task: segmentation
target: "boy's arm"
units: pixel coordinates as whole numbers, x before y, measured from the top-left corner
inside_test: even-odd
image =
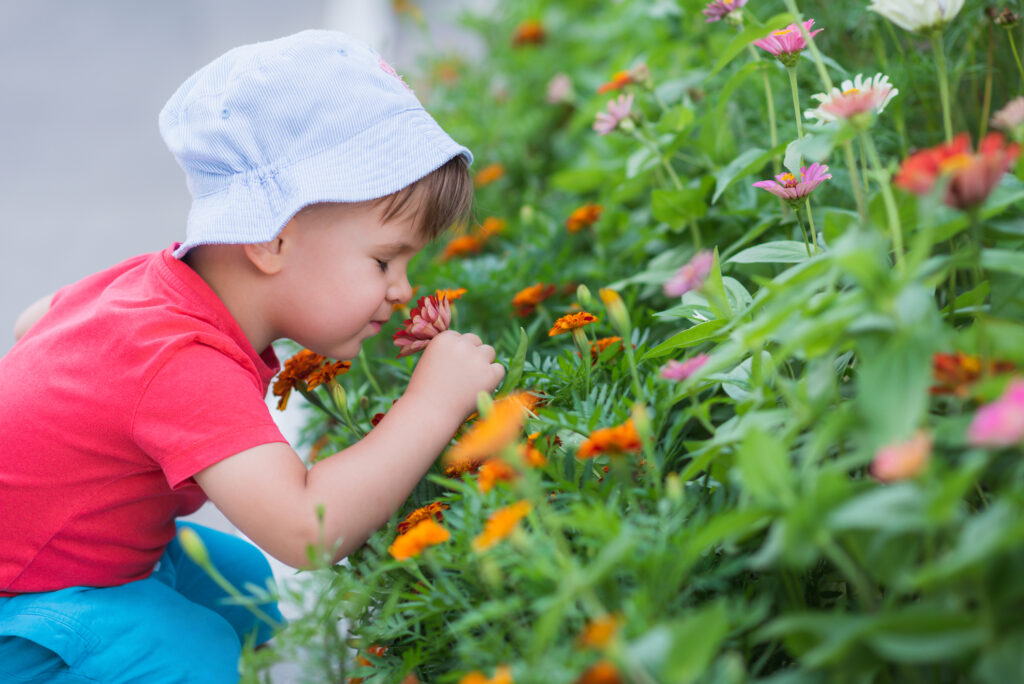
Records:
[[[15,342],[19,340],[50,308],[54,294],[53,293],[41,298],[33,303],[20,314],[16,320],[13,330]]]
[[[478,391],[492,391],[504,376],[504,368],[493,362],[494,350],[474,335],[446,332],[433,339],[415,369],[408,390],[389,410],[380,424],[359,442],[308,469],[290,446],[279,443],[266,444],[241,452],[197,473],[195,478],[209,497],[238,529],[273,556],[294,567],[308,565],[306,547],[322,539],[328,547],[338,544],[333,557],[338,560],[357,548],[397,510],[474,407]],[[324,512],[322,532],[315,511],[322,505]]]

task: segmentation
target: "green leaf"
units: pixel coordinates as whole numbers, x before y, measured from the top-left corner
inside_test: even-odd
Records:
[[[981,253],[981,263],[983,268],[991,270],[1004,272],[1019,276],[1024,277],[1024,253],[1016,250],[998,249],[983,249]]]
[[[644,355],[643,359],[658,358],[669,354],[677,349],[690,347],[715,338],[719,333],[729,322],[728,320],[717,319],[696,325],[673,336],[664,342],[651,349]]]
[[[657,189],[652,192],[652,211],[655,218],[668,224],[674,226],[687,223],[691,219],[701,218],[707,214],[706,190],[703,186],[696,188],[685,188],[681,190],[667,190]]]
[[[760,244],[742,251],[728,259],[729,263],[800,263],[810,258],[807,252],[807,247],[803,242],[788,240],[783,240]]]
[[[775,504],[792,505],[794,498],[791,481],[791,467],[788,450],[783,442],[774,436],[759,429],[751,429],[737,451],[737,462],[745,489],[755,501],[767,504]]]
[[[714,174],[716,181],[716,188],[710,203],[714,204],[729,185],[739,177],[745,176],[761,168],[774,157],[782,153],[785,148],[786,144],[779,144],[775,148],[767,150],[755,147],[745,151],[725,167]]]
[[[732,39],[725,49],[720,51],[718,60],[708,76],[710,78],[727,65],[754,41],[763,38],[772,32],[784,28],[795,21],[794,15],[787,13],[781,13],[772,17],[760,25],[752,22]],[[765,52],[763,58],[774,59]]]
[[[503,382],[497,396],[502,396],[508,394],[517,388],[522,377],[528,345],[528,337],[524,329],[520,326],[520,338],[516,349],[512,357],[509,362],[509,367]]]
[[[672,638],[672,645],[662,671],[660,681],[686,684],[701,679],[729,631],[729,620],[724,600],[718,600],[695,611],[682,620],[671,626]]]
[[[566,169],[558,172],[551,176],[550,182],[553,187],[569,192],[584,193],[600,188],[608,183],[610,172],[597,168],[587,168],[583,169]]]

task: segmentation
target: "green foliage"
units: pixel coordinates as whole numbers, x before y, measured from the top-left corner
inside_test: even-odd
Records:
[[[704,22],[702,0],[641,0],[613,3],[515,1],[466,20],[488,46],[487,56],[472,63],[440,54],[413,83],[435,117],[477,156],[477,166],[501,162],[506,175],[477,191],[477,213],[507,220],[506,229],[488,238],[480,255],[440,260],[443,244],[430,246],[414,265],[422,295],[440,287],[466,287],[453,327],[479,334],[510,368],[502,393],[521,387],[545,398],[526,423],[547,463],[482,492],[475,476],[445,477],[437,466],[392,521],[340,566],[315,570],[289,591],[306,613],[277,637],[280,657],[302,651],[310,681],[398,681],[411,672],[423,682],[456,682],[474,669],[490,677],[507,664],[516,682],[571,683],[604,658],[629,682],[1010,681],[1019,678],[1024,640],[1024,472],[1020,446],[984,449],[968,444],[967,428],[979,406],[999,397],[1013,368],[1024,363],[1024,186],[1013,168],[983,205],[967,213],[941,205],[941,190],[919,198],[890,186],[890,175],[911,150],[942,143],[944,127],[928,41],[892,26],[861,3],[804,3],[822,32],[815,40],[833,81],[883,70],[901,92],[865,131],[882,160],[873,170],[868,139],[849,126],[813,127],[798,141],[786,71],[749,41],[791,22],[791,2],[749,2],[744,25]],[[975,132],[987,126],[986,82],[994,112],[1020,90],[1009,42],[1020,37],[984,19],[982,2],[969,0],[944,35],[954,97],[953,128]],[[382,339],[372,342],[341,381],[351,419],[362,426],[400,394],[414,365]],[[618,289],[631,319],[623,330],[604,310],[586,331],[588,342],[615,335],[626,339],[589,359],[566,335],[548,336],[553,320],[571,310],[580,284]],[[434,500],[447,504],[442,523],[452,539],[398,562],[387,553],[404,515]],[[750,185],[802,164],[828,162],[832,177],[810,195],[810,216]],[[651,76],[635,71],[633,122],[605,136],[590,128],[611,97],[595,93],[613,74],[642,64]],[[579,460],[576,449],[596,430],[620,425],[632,417],[640,430],[641,452]],[[917,433],[928,436],[927,463],[887,483],[870,474],[880,450],[904,444]],[[933,355],[956,350],[979,356],[982,375],[946,394],[934,393]],[[523,499],[533,508],[506,539],[481,552],[472,546],[491,514]],[[704,287],[671,298],[662,284],[703,248],[716,254]],[[330,453],[356,440],[358,431],[319,416],[308,427],[310,442],[326,434]],[[535,282],[556,285],[556,293],[523,318],[514,314],[512,297]],[[803,108],[824,88],[811,54],[795,67]],[[579,640],[588,625],[609,615],[618,627],[606,644],[588,649]],[[707,362],[681,383],[661,378],[662,364],[702,356]],[[565,228],[572,210],[590,202],[604,207],[599,220],[576,233]],[[547,33],[543,43],[516,45],[511,39],[518,23],[539,18]],[[573,87],[559,102],[546,101],[548,82],[562,71]],[[269,657],[252,653],[250,677],[257,678]],[[897,254],[893,221],[906,248]],[[863,214],[854,187],[865,189]]]

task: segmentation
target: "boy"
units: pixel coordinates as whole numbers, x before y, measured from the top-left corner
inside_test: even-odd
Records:
[[[161,253],[141,256],[85,279],[30,307],[16,324],[17,345],[0,361],[0,382],[8,391],[0,416],[0,680],[20,682],[235,682],[240,643],[258,627],[243,610],[223,606],[211,582],[181,552],[174,521],[209,498],[250,539],[283,562],[300,567],[321,532],[340,558],[358,546],[397,509],[474,406],[478,392],[494,390],[505,372],[476,335],[444,332],[433,340],[418,363],[406,392],[365,439],[308,470],[277,430],[263,398],[279,365],[270,343],[286,337],[328,357],[350,359],[411,294],[405,268],[427,241],[466,214],[472,191],[466,167],[472,155],[445,134],[392,69],[366,46],[336,32],[309,31],[232,50],[187,79],[160,113],[161,134],[185,171],[193,200],[185,242]],[[216,566],[237,585],[264,584],[270,570],[244,541],[200,530]]]

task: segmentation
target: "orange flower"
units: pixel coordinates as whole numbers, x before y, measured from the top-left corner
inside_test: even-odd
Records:
[[[933,377],[936,382],[930,389],[932,395],[952,394],[962,398],[968,397],[970,392],[970,385],[978,381],[983,375],[1009,372],[1016,367],[1013,363],[1002,361],[990,361],[984,369],[980,357],[966,354],[960,350],[953,353],[934,353],[933,358]]]
[[[476,422],[447,453],[444,459],[446,466],[461,473],[477,467],[487,459],[493,457],[519,436],[525,417],[526,411],[531,409],[535,398],[525,393],[517,393],[509,395],[494,402],[490,415]]]
[[[479,671],[474,671],[464,676],[459,680],[459,684],[515,684],[509,667],[503,665],[496,668],[494,677],[489,679]]]
[[[602,454],[616,456],[628,453],[634,453],[642,450],[642,442],[631,418],[621,425],[596,430],[581,444],[577,452],[577,457],[581,459],[593,458]]]
[[[609,337],[601,338],[590,344],[590,349],[592,361],[596,362],[601,353],[614,344],[619,343],[619,349],[621,352],[622,346],[622,338],[618,336],[613,336]]]
[[[471,254],[481,252],[483,245],[483,241],[478,237],[474,235],[463,235],[454,237],[446,246],[440,257],[441,261],[445,261],[457,257],[462,257]]]
[[[881,482],[888,483],[909,479],[918,475],[925,470],[930,459],[933,443],[931,435],[923,430],[918,430],[910,439],[904,442],[889,444],[877,450],[870,468],[871,474]]]
[[[504,460],[500,458],[488,460],[481,465],[478,472],[477,484],[481,492],[485,493],[491,490],[497,482],[507,481],[511,481],[518,477],[518,472]]]
[[[485,524],[483,532],[473,540],[472,546],[475,551],[484,551],[509,536],[516,527],[519,521],[529,513],[533,506],[527,501],[523,500],[502,508],[489,517]]]
[[[465,288],[458,288],[454,289],[436,289],[435,296],[439,299],[443,296],[449,301],[453,301],[461,298],[467,291]]]
[[[611,662],[607,660],[602,660],[595,664],[582,674],[575,684],[619,684],[623,681],[616,666]]]
[[[519,46],[529,44],[538,44],[543,43],[546,37],[546,33],[544,28],[540,21],[536,19],[527,19],[519,24],[514,33],[512,41],[514,45]]]
[[[566,221],[566,227],[570,233],[575,233],[590,226],[599,220],[603,210],[602,205],[589,203],[574,210],[570,215]]]
[[[500,163],[492,163],[479,170],[474,177],[474,184],[477,188],[485,186],[498,180],[505,175],[505,171],[504,166]]]
[[[431,518],[425,518],[419,522],[405,533],[398,536],[388,549],[389,553],[397,560],[401,561],[418,555],[427,548],[447,541],[450,537],[450,533]]]
[[[404,520],[398,524],[397,530],[399,534],[404,534],[421,521],[430,518],[432,518],[439,522],[443,521],[443,515],[442,511],[450,508],[447,504],[440,502],[432,502],[424,506],[417,509],[408,514]]]
[[[581,648],[587,648],[602,649],[607,646],[618,631],[620,620],[615,616],[611,615],[607,615],[590,621],[586,626],[578,638],[577,643]]]
[[[612,77],[610,81],[605,83],[598,87],[597,93],[602,94],[611,91],[621,89],[635,81],[629,71],[617,71]]]
[[[584,326],[595,322],[598,320],[596,316],[587,312],[583,311],[578,313],[568,314],[556,320],[553,326],[549,332],[549,336],[555,336],[563,333],[582,328]]]
[[[534,433],[529,436],[526,444],[520,445],[518,450],[518,454],[523,463],[531,467],[542,467],[547,464],[547,459],[543,452],[535,447],[534,443],[539,433]]]
[[[546,285],[542,283],[537,283],[518,292],[512,299],[512,303],[516,310],[516,314],[520,316],[527,316],[533,312],[538,304],[552,296],[555,292],[556,288],[553,284]]]
[[[274,383],[272,391],[273,395],[279,397],[278,410],[285,410],[291,391],[297,387],[300,382],[306,384],[307,389],[311,389],[334,378],[339,374],[347,372],[351,365],[351,362],[343,361],[329,363],[327,358],[308,349],[304,349],[285,361],[284,366]]]
[[[367,652],[378,657],[382,657],[387,652],[387,647],[383,646],[373,645],[368,648]],[[357,654],[355,659],[358,666],[372,667],[373,663],[362,655]],[[359,677],[356,677],[348,679],[348,684],[362,684],[365,678]]]
[[[482,239],[486,239],[492,236],[503,232],[507,226],[507,220],[491,216],[486,218],[476,232]]]

